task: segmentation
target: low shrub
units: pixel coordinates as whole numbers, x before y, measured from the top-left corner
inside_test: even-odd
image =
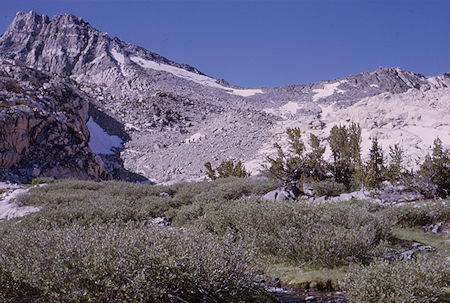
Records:
[[[345,185],[341,183],[338,183],[334,181],[324,180],[325,181],[312,182],[311,186],[316,196],[338,196],[343,193],[347,191]]]
[[[398,225],[405,227],[420,227],[431,224],[435,222],[450,222],[450,205],[449,201],[437,201],[435,202],[431,202],[424,204],[404,205],[390,208],[389,210],[397,219]]]
[[[409,260],[399,261],[392,263],[382,260],[377,261],[367,266],[362,266],[354,265],[349,273],[340,285],[347,290],[346,296],[349,301],[357,303],[363,302],[372,303],[398,303],[409,302],[413,303],[426,302],[437,302],[439,297],[443,294],[443,287],[450,287],[450,267],[443,261],[428,259],[421,257],[415,260]]]
[[[391,220],[385,212],[371,212],[369,205],[357,202],[334,204],[307,205],[294,202],[273,202],[252,198],[222,203],[215,203],[203,206],[202,215],[190,223],[206,228],[210,232],[220,235],[229,233],[252,240],[257,248],[260,255],[275,256],[303,263],[309,263],[327,266],[334,266],[352,261],[366,261],[368,257],[382,240],[389,238],[392,226]]]
[[[30,231],[26,226],[19,223],[14,228],[0,228],[0,297],[4,302],[139,302],[227,302],[252,301],[251,297],[259,292],[253,283],[252,265],[252,252],[240,241],[232,240],[228,237],[219,238],[197,231],[170,230],[167,228],[132,224],[125,227],[112,224],[93,225],[89,227],[74,225],[61,228],[43,229]]]

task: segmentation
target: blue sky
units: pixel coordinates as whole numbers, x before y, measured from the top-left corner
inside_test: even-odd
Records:
[[[111,1],[103,0],[59,0],[55,1],[39,0],[9,0],[3,1],[0,13],[0,32],[4,32],[17,11],[34,11],[51,16],[60,13],[70,13],[81,17],[95,27],[127,42],[141,46],[175,61],[189,64],[209,75],[226,80],[233,84],[248,87],[275,86],[306,83],[335,78],[375,69],[381,66],[399,67],[426,75],[435,75],[450,71],[450,0],[304,0],[275,0],[271,1],[241,0],[154,1],[148,0]]]

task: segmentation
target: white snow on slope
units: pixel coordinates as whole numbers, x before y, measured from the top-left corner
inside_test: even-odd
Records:
[[[216,79],[206,76],[194,73],[181,68],[165,64],[163,64],[153,61],[134,56],[130,56],[130,60],[142,67],[160,71],[168,72],[178,77],[203,85],[215,88],[226,90],[227,93],[241,96],[246,97],[254,95],[258,93],[263,93],[262,89],[236,89],[223,86],[216,82]]]
[[[88,127],[90,134],[89,144],[93,152],[99,154],[115,154],[111,149],[114,147],[122,147],[122,140],[117,136],[112,136],[108,134],[90,117],[86,125]]]
[[[6,192],[0,195],[0,219],[9,219],[17,217],[21,217],[33,212],[36,212],[40,210],[40,208],[31,206],[24,206],[20,207],[13,201],[21,195],[26,193],[30,188],[25,188],[18,185],[12,184],[8,184],[0,182],[0,189],[6,190]]]
[[[297,111],[300,107],[298,103],[290,101],[290,102],[287,103],[280,108],[282,112],[287,112],[293,115],[295,115]]]
[[[227,93],[241,96],[246,97],[254,95],[259,93],[260,94],[264,93],[263,92],[262,89],[236,89],[223,87],[227,92]],[[231,90],[232,91],[229,91],[227,90]]]
[[[122,54],[118,52],[114,49],[111,49],[110,52],[114,59],[118,62],[122,64],[125,64],[125,56]]]
[[[194,134],[185,140],[185,143],[191,143],[200,142],[207,136],[205,135],[200,133],[196,133]]]
[[[296,114],[298,109],[301,109],[301,106],[296,102],[290,101],[288,102],[282,106],[277,108],[264,108],[263,111],[269,114],[277,115],[286,118],[291,118],[292,116]]]
[[[332,95],[335,93],[343,93],[347,91],[340,89],[338,89],[338,86],[342,83],[344,83],[348,81],[346,80],[342,80],[334,83],[326,83],[322,89],[312,89],[315,94],[313,97],[313,101],[318,101],[318,100]]]

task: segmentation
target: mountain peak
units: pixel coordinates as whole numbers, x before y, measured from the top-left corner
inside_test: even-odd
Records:
[[[14,30],[25,30],[35,28],[35,27],[43,24],[47,24],[50,22],[50,18],[46,15],[44,14],[40,15],[33,11],[26,13],[19,11],[16,15],[13,21],[10,26],[9,26],[7,31]]]

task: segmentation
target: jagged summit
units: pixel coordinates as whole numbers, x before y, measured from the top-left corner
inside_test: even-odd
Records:
[[[107,34],[96,29],[79,17],[69,14],[58,14],[51,19],[45,15],[40,15],[32,11],[28,13],[19,12],[0,40],[0,47],[4,52],[3,57],[18,60],[25,61],[29,64],[54,73],[71,75],[90,71],[93,67],[100,67],[103,63],[105,69],[116,63],[110,51],[114,49],[117,53],[119,48],[124,53],[137,53],[147,59],[184,69],[196,74],[205,75],[196,69],[188,65],[175,62],[167,59],[155,53],[150,52],[138,47],[130,45],[116,38],[110,38]]]

